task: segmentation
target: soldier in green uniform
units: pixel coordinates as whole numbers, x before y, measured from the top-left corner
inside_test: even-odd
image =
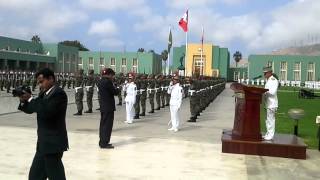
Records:
[[[137,89],[136,89],[137,91],[136,100],[134,105],[135,113],[134,119],[139,119],[140,111],[140,100],[141,94],[140,96],[141,82],[140,77],[141,77],[138,73],[136,76],[135,82]]]
[[[147,75],[145,74],[141,76],[140,87],[140,103],[142,112],[141,112],[140,116],[145,116],[146,107],[147,91],[147,85],[148,87],[147,80]]]
[[[68,74],[67,76],[65,73],[63,73],[62,78],[62,89],[64,89],[67,84],[67,78]]]
[[[151,111],[148,112],[150,113],[154,113],[154,104],[155,88],[155,82],[154,77],[151,73],[148,77],[148,84],[147,89],[149,101],[151,107]]]
[[[189,122],[196,122],[198,112],[198,108],[199,106],[197,100],[197,95],[196,97],[197,91],[197,81],[194,79],[188,78],[187,80],[186,78],[186,83],[190,84],[189,94],[190,100],[190,109],[191,115],[190,120],[187,121]]]
[[[1,72],[0,77],[0,91],[4,91],[3,90],[5,79],[4,75],[5,76],[4,72]]]
[[[32,71],[31,81],[32,87],[32,91],[36,91],[35,90],[37,84],[37,81],[35,75],[34,71],[33,73]]]
[[[85,72],[81,69],[80,69],[76,77],[75,82],[75,101],[77,108],[77,113],[73,114],[76,115],[82,115],[83,105],[83,100],[84,92],[83,88],[84,84],[84,76],[83,72]]]
[[[93,111],[92,112],[93,102],[93,96],[95,83],[94,70],[89,70],[87,79],[86,84],[86,90],[87,102],[88,110],[83,113],[92,113]]]
[[[165,106],[169,106],[170,98],[171,98],[171,94],[168,93],[168,89],[171,82],[172,84],[171,80],[171,76],[169,75],[166,76],[166,82],[165,80],[166,84],[166,89],[165,87],[166,91],[165,94],[166,102]]]
[[[12,71],[10,71],[10,72],[7,79],[6,83],[6,87],[7,93],[11,93],[10,92],[11,85],[13,81],[14,75]]]
[[[116,84],[119,91],[118,96],[118,104],[116,105],[121,106],[122,104],[122,89],[124,88],[122,88],[124,81],[124,77],[123,73],[119,73],[117,77],[115,79]]]
[[[154,110],[160,110],[161,104],[161,99],[160,101],[161,97],[161,83],[160,79],[161,75],[158,75],[154,78],[156,79],[155,82],[155,92],[156,98],[157,108]]]
[[[167,91],[165,79],[164,79],[162,75],[160,78],[160,80],[161,86],[160,84],[161,90],[161,95],[160,93],[161,97],[161,108],[164,108],[165,106],[165,98]]]
[[[72,78],[71,80],[72,76],[71,73],[70,73],[67,78],[67,88],[70,89],[71,88],[72,80]]]

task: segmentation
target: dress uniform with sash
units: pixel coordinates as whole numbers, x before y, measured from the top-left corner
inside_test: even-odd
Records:
[[[135,115],[135,112],[134,105],[136,101],[137,89],[137,87],[134,81],[134,78],[132,74],[129,74],[128,78],[129,80],[128,84],[127,82],[126,95],[125,99],[126,105],[126,119],[125,123],[131,124],[132,122],[133,124],[133,119]]]
[[[277,79],[272,75],[272,68],[270,67],[266,67],[263,69],[264,73],[269,73],[271,74],[267,79],[265,86],[266,87],[264,88],[269,90],[264,94],[266,110],[267,110],[266,127],[267,131],[264,137],[265,140],[272,140],[274,136],[275,132],[275,114],[277,110],[278,106],[278,102],[277,93],[279,83]]]
[[[173,77],[173,81],[172,85],[170,85],[168,89],[168,93],[171,94],[170,102],[170,106],[171,122],[172,127],[168,129],[168,130],[176,132],[178,131],[180,121],[179,118],[179,110],[181,106],[182,102],[183,90],[179,83],[179,78],[177,75]]]

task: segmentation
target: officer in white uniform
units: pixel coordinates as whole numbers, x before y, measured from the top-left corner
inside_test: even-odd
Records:
[[[125,123],[131,124],[132,122],[133,124],[133,119],[135,114],[134,105],[136,100],[137,90],[136,84],[134,82],[134,78],[132,74],[129,74],[128,79],[128,83],[126,85],[126,93],[127,93],[125,98],[126,106],[126,119]]]
[[[278,80],[274,77],[272,71],[272,67],[265,67],[263,68],[264,76],[266,79],[265,89],[269,89],[268,90],[264,95],[265,101],[265,106],[267,111],[266,126],[267,131],[264,137],[265,140],[272,140],[274,136],[275,132],[275,114],[277,110],[278,106],[278,103],[277,92],[279,84]]]
[[[170,101],[170,105],[171,121],[172,127],[167,130],[171,131],[178,132],[179,122],[179,110],[181,106],[183,94],[183,90],[179,83],[179,77],[178,75],[174,75],[172,81],[172,86],[170,82],[170,85],[167,91],[169,95],[170,93],[171,95]]]

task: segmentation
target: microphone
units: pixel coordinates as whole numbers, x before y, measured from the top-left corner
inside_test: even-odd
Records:
[[[253,78],[253,80],[254,80],[258,79],[262,77],[262,75],[260,75]]]

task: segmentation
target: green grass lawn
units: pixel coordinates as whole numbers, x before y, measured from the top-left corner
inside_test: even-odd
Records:
[[[299,125],[299,129],[298,133],[299,137],[303,138],[305,143],[308,145],[308,148],[315,149],[318,147],[318,142],[317,135],[318,127],[315,121],[317,115],[320,115],[320,99],[298,99],[298,90],[295,92],[291,91],[282,91],[281,88],[278,92],[279,107],[276,116],[276,133],[293,134],[294,121],[288,117],[288,110],[292,108],[299,108],[304,109],[305,113],[304,118],[300,120]],[[263,104],[261,107],[261,123],[262,131],[265,132],[265,121],[266,113]]]

